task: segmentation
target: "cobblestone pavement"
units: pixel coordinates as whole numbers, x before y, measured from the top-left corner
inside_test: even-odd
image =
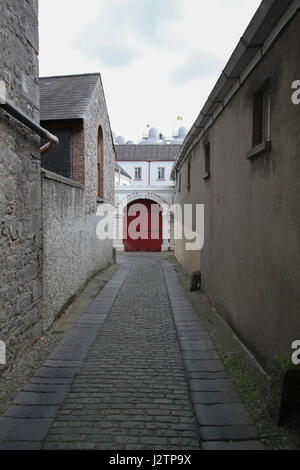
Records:
[[[172,265],[163,259],[149,255],[123,255],[119,270],[83,314],[71,331],[69,337],[63,340],[19,395],[0,423],[0,449],[112,449],[149,450],[252,449],[264,449],[247,412],[233,388],[224,368],[180,284]]]

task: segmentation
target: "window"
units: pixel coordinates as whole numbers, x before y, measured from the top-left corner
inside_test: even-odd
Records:
[[[136,167],[135,170],[135,180],[141,180],[142,178],[142,168],[140,168]]]
[[[159,167],[158,170],[158,180],[165,180],[165,168],[161,167]]]
[[[255,147],[261,144],[271,140],[271,96],[270,81],[268,80],[256,93],[254,96],[253,107],[253,139],[252,146]]]
[[[204,157],[205,161],[204,163],[205,171],[204,178],[209,178],[210,176],[211,169],[210,160],[210,142],[208,142],[205,146],[204,153]]]
[[[188,163],[188,167],[187,172],[188,170],[187,179],[187,189],[190,190],[191,184],[191,160],[189,160]]]
[[[179,173],[178,180],[178,192],[181,192],[181,173]]]
[[[103,158],[103,132],[101,127],[100,125],[98,132],[97,156],[97,197],[102,198],[104,197],[104,183],[103,176],[104,172],[103,171],[103,163],[104,159]]]
[[[67,178],[72,179],[72,164],[73,160],[72,149],[72,129],[66,128],[61,128],[59,129],[55,128],[49,130],[59,138],[59,145],[53,146],[49,152],[44,154],[41,159],[41,167],[47,170],[58,174]],[[46,140],[42,139],[42,145],[46,144]],[[50,128],[47,126],[48,130]]]

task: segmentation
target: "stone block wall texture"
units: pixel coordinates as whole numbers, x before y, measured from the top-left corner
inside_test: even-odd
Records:
[[[43,172],[42,187],[43,221],[43,328],[49,327],[55,317],[73,295],[98,271],[104,268],[112,262],[112,255],[113,239],[99,240],[96,235],[96,228],[100,219],[96,214],[97,210],[101,203],[97,202],[97,142],[99,125],[102,125],[104,140],[104,202],[114,204],[114,171],[115,157],[111,135],[110,124],[100,77],[87,110],[83,128],[84,132],[78,135],[77,149],[79,152],[84,144],[84,160],[85,176],[83,184],[59,177],[53,173]]]
[[[72,178],[73,180],[82,184],[85,184],[85,158],[84,131],[83,126],[82,124],[74,126],[72,130]]]
[[[6,343],[8,361],[14,357],[41,333],[40,311],[41,299],[41,224],[40,139],[16,120],[0,109],[0,265],[0,339]],[[0,79],[5,82],[9,98],[29,116],[39,123],[38,49],[38,14],[37,1],[7,0],[0,0]]]
[[[86,198],[86,210],[88,213],[97,210],[97,204],[96,195],[97,193],[97,152],[98,130],[101,125],[103,133],[104,157],[104,199],[105,203],[114,204],[114,180],[115,158],[111,133],[111,129],[106,104],[102,82],[99,75],[99,80],[96,86],[86,113],[84,124],[84,129],[85,137],[84,141],[85,147],[85,176]]]

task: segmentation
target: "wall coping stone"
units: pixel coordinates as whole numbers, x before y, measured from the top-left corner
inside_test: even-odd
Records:
[[[60,183],[75,187],[81,189],[81,190],[85,190],[85,185],[82,184],[74,181],[68,178],[62,176],[53,172],[43,169],[41,169],[41,174],[42,178],[53,180]]]

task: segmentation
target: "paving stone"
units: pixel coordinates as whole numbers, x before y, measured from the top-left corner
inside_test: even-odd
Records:
[[[31,379],[30,383],[44,384],[48,384],[49,385],[54,384],[69,385],[71,384],[73,379],[71,378],[56,378],[50,377],[52,378],[43,377],[39,377],[35,376]]]
[[[38,392],[50,394],[56,394],[62,396],[64,396],[66,392],[69,388],[67,385],[59,384],[40,384],[30,383],[26,385],[25,385],[23,389],[23,392]]]
[[[247,411],[243,405],[238,403],[239,404],[228,404],[206,405],[195,405],[195,408],[198,419],[201,426],[219,426],[242,425],[247,425],[252,424],[250,417]]]
[[[202,379],[206,380],[206,379],[210,380],[227,379],[228,381],[228,376],[227,372],[212,372],[208,371],[206,372],[202,372],[188,371],[188,374],[190,378],[190,380],[193,380],[198,379],[196,380]]]
[[[193,372],[221,372],[225,371],[225,369],[223,363],[219,360],[185,360],[184,362],[187,370]]]
[[[78,361],[80,362],[84,360],[87,354],[87,350],[81,350],[75,349],[73,350],[69,349],[69,350],[58,348],[49,356],[49,360],[54,361]]]
[[[52,420],[45,418],[35,419],[17,418],[3,417],[0,421],[0,441],[40,441],[44,439],[50,427]]]
[[[6,417],[17,418],[54,418],[56,415],[58,410],[58,406],[29,406],[15,405],[8,409],[5,415]]]
[[[183,356],[184,360],[219,360],[219,357],[217,353],[213,350],[208,350],[204,351],[183,351]]]
[[[232,391],[225,391],[227,392],[219,391],[205,391],[207,392],[200,391],[192,392],[192,398],[194,403],[199,404],[210,404],[235,403],[239,403],[241,400],[239,396],[236,392]]]
[[[245,441],[241,442],[231,442],[233,443],[225,442],[204,442],[202,445],[202,449],[205,450],[265,450],[265,449],[262,443],[253,441]]]
[[[86,314],[83,314],[78,322],[78,325],[83,324],[103,324],[107,316],[108,315],[101,314],[103,315],[97,314],[98,315],[85,313]]]
[[[173,315],[176,322],[178,320],[180,323],[180,320],[185,322],[186,321],[193,321],[196,319],[196,315],[192,311],[188,311],[185,309],[181,310],[177,309],[173,309]]]
[[[62,386],[62,388],[56,391],[41,392],[37,391],[36,392],[32,391],[32,392],[28,391],[20,392],[15,400],[15,404],[22,405],[56,405],[62,403],[67,391],[66,387]],[[37,386],[38,388],[38,384],[31,384]],[[46,385],[41,386],[48,388]],[[55,386],[58,387],[60,386]]]
[[[62,341],[61,342],[59,346],[66,349],[71,348],[77,348],[81,349],[88,348],[90,347],[93,341],[93,338],[87,337],[81,337],[81,335],[77,335],[77,336],[74,335]]]
[[[80,337],[83,338],[92,336],[95,337],[97,333],[97,331],[93,325],[83,324],[78,323],[73,327],[71,328],[69,333],[69,337],[71,337],[71,335],[75,336],[75,335]]]
[[[35,375],[35,377],[56,378],[67,378],[75,376],[75,374],[79,371],[79,367],[64,367],[66,368],[58,367],[41,367]]]
[[[61,367],[66,368],[73,367],[77,368],[81,366],[82,365],[82,361],[75,361],[71,360],[69,361],[65,361],[57,359],[53,359],[51,360],[49,359],[44,362],[44,366],[49,367],[59,368]]]
[[[95,304],[93,304],[86,309],[86,314],[95,314],[100,315],[104,317],[104,321],[106,317],[112,306],[112,302],[109,303],[105,304],[101,303]]]
[[[183,351],[195,351],[214,350],[212,342],[208,339],[209,340],[206,339],[202,340],[198,340],[194,341],[188,340],[180,340],[180,344]]]
[[[254,440],[259,440],[259,435],[255,426],[204,426],[200,428],[200,436],[203,441],[240,441],[247,440],[245,441]]]
[[[209,339],[206,333],[205,333],[201,331],[192,331],[190,332],[184,332],[180,333],[179,331],[178,338],[181,340],[186,340]]]
[[[226,391],[234,391],[233,383],[229,380],[217,380],[219,379],[213,380],[197,379],[193,379],[191,380],[190,381],[190,386],[192,391],[214,392],[221,391],[225,392]]]
[[[7,450],[11,451],[18,450],[41,450],[42,444],[39,442],[23,442],[19,441],[21,442],[4,442],[0,443],[0,450]]]
[[[176,321],[176,327],[180,334],[180,332],[191,331],[195,331],[195,330],[204,332],[202,325],[199,319],[196,319],[192,321]]]

